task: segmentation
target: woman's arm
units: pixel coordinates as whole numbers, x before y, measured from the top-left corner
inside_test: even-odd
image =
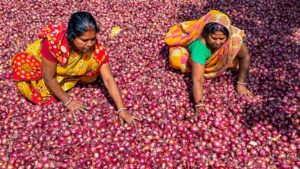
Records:
[[[252,96],[252,94],[247,88],[245,85],[246,85],[246,81],[248,74],[248,72],[250,64],[250,56],[247,47],[243,44],[237,55],[237,57],[239,60],[239,70],[238,79],[237,88],[237,92],[243,95],[250,96]]]
[[[205,65],[202,65],[196,62],[192,61],[192,73],[193,89],[192,88],[193,92],[194,101],[196,108],[196,110],[199,114],[198,110],[202,110],[199,108],[204,107],[199,105],[201,105],[203,101],[203,87],[204,73]],[[200,106],[198,107],[197,105],[198,105]]]
[[[42,71],[43,79],[45,83],[57,98],[61,100],[64,104],[66,104],[67,108],[72,111],[78,110],[82,111],[86,111],[86,107],[81,103],[79,101],[71,100],[71,99],[67,94],[66,92],[62,90],[61,86],[59,84],[56,79],[56,70],[57,64],[48,60],[47,59],[42,57]]]
[[[118,110],[120,110],[119,113],[120,120],[123,125],[124,119],[128,124],[132,124],[136,125],[135,120],[136,119],[135,117],[130,115],[125,108],[126,108],[123,102],[120,91],[115,80],[113,76],[108,62],[101,67],[100,72],[101,75],[105,86],[107,89],[110,95],[113,99],[116,105]],[[123,108],[125,109],[122,109]]]
[[[46,85],[47,85],[57,98],[58,98],[64,103],[65,103],[70,99],[68,95],[64,92],[59,84],[56,79],[56,70],[57,64],[46,59],[42,57],[42,71],[43,79]]]
[[[238,81],[242,83],[245,83],[247,78],[249,66],[250,66],[250,57],[247,47],[243,44],[238,53],[237,56],[239,60],[239,70]]]

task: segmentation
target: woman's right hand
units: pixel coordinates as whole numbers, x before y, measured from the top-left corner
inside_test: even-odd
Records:
[[[248,97],[252,97],[253,95],[251,91],[243,84],[237,84],[237,85],[236,89],[238,93],[244,96]]]
[[[72,100],[66,107],[72,112],[76,111],[80,111],[85,113],[86,111],[87,113],[88,109],[82,102],[76,100]]]
[[[200,106],[202,107],[197,107],[195,108],[196,114],[199,114],[205,112],[205,106]]]
[[[67,94],[62,88],[58,82],[56,78],[56,75],[57,63],[52,62],[43,57],[42,58],[42,69],[43,79],[45,83],[53,93],[59,100],[63,101],[64,105],[72,112],[77,111],[86,112],[87,110],[86,106],[82,103],[79,101],[73,100],[69,100],[71,99]],[[72,77],[67,78],[73,80]]]
[[[195,107],[195,116],[199,116],[198,115],[205,112],[205,106],[201,106],[199,107]]]
[[[120,112],[119,115],[119,119],[121,123],[122,126],[124,123],[125,122],[129,124],[130,125],[134,125],[136,128],[136,120],[140,121],[138,118],[130,114],[127,110],[124,110]]]
[[[195,111],[193,117],[192,116],[193,119],[197,119],[199,114],[204,113],[205,113],[205,105],[203,104],[204,105],[195,107]]]

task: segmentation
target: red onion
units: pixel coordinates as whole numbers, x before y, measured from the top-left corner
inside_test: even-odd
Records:
[[[299,44],[300,40],[298,0],[282,1],[277,0],[232,2],[208,2],[200,0],[178,1],[116,1],[71,2],[56,0],[46,3],[42,1],[31,2],[23,1],[12,3],[2,0],[0,6],[3,16],[0,33],[0,164],[2,168],[175,168],[299,168],[300,164],[299,157],[300,145],[299,128],[300,124],[299,105],[300,92],[299,87]],[[19,51],[25,50],[28,45],[36,39],[38,30],[49,23],[66,22],[73,11],[85,10],[92,13],[101,29],[99,36],[109,52],[112,71],[121,90],[124,101],[130,112],[141,119],[136,128],[127,125],[122,126],[116,118],[114,105],[101,80],[93,84],[80,84],[68,92],[72,97],[85,102],[90,109],[86,114],[77,113],[72,114],[59,102],[50,105],[36,106],[25,99],[17,90],[15,83],[11,78],[10,58]],[[168,50],[164,43],[164,36],[171,26],[179,22],[198,19],[210,9],[219,9],[228,14],[233,25],[246,31],[246,43],[251,55],[251,64],[247,85],[254,94],[254,98],[245,98],[235,92],[237,70],[230,70],[224,75],[215,79],[204,81],[204,98],[207,110],[191,120],[193,116],[192,81],[190,74],[182,74],[170,68],[167,56]],[[123,30],[113,38],[109,36],[113,26],[118,26]]]

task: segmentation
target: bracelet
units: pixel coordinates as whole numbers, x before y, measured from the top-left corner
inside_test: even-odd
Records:
[[[122,110],[127,110],[127,108],[120,108],[117,112],[118,115]]]
[[[73,99],[74,98],[70,98],[65,104],[64,102],[64,106],[66,106],[71,103],[71,102]]]
[[[197,104],[194,106],[195,108],[204,106],[206,105],[202,103],[198,103],[200,104]]]
[[[248,83],[244,83],[237,81],[237,83],[242,85],[246,85]]]

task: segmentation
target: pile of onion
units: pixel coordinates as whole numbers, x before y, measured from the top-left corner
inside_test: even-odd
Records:
[[[275,0],[255,1],[251,0],[241,1],[204,1],[200,0],[148,1],[137,0],[87,1],[82,2],[55,0],[45,3],[40,0],[35,2],[23,1],[12,3],[7,0],[1,0],[0,5],[2,20],[0,28],[0,168],[138,168],[142,169],[154,168],[272,168],[297,169],[300,165],[300,119],[299,108],[300,61],[299,57],[300,47],[300,3],[296,0],[285,1]],[[59,102],[49,105],[37,106],[29,102],[18,92],[14,81],[10,79],[11,74],[10,59],[18,52],[26,49],[27,45],[37,39],[37,31],[49,23],[67,22],[71,12],[86,10],[93,14],[100,26],[101,39],[105,44],[110,55],[110,63],[125,102],[131,113],[141,118],[136,128],[126,125],[122,127],[116,119],[114,105],[101,80],[94,84],[80,85],[70,91],[71,96],[86,103],[91,110],[86,114],[78,113],[72,114]],[[192,83],[190,74],[182,74],[170,68],[167,56],[168,50],[164,43],[164,35],[172,25],[184,21],[198,19],[211,9],[218,9],[228,14],[233,25],[245,30],[246,36],[245,42],[251,54],[251,66],[247,85],[254,94],[254,98],[243,98],[235,92],[237,70],[231,70],[221,77],[211,80],[206,80],[204,84],[204,97],[207,110],[194,119],[190,120],[193,113],[193,103],[191,89]],[[118,25],[122,31],[114,37],[109,36],[111,29]]]

